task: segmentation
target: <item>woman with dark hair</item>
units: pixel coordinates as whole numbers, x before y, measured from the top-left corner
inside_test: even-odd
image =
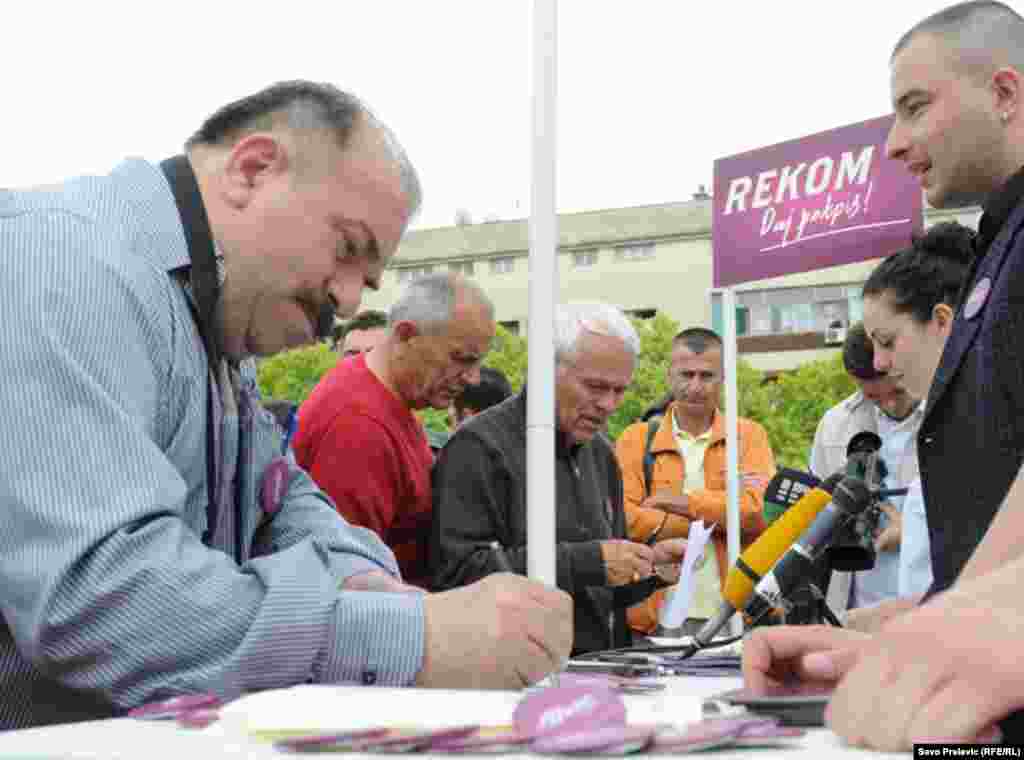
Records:
[[[955,222],[936,224],[913,242],[911,247],[887,258],[873,271],[863,288],[865,328],[873,343],[875,369],[900,383],[914,397],[926,400],[959,304],[961,288],[974,254],[974,231]],[[920,481],[918,477],[911,484],[903,504],[899,568],[899,596],[916,599],[927,591],[932,582],[929,536]]]
[[[959,304],[960,290],[974,254],[974,231],[955,222],[936,224],[913,243],[912,247],[888,257],[873,271],[864,286],[864,323],[874,347],[875,368],[895,379],[901,379],[905,388],[913,395],[925,400],[952,325],[952,319]]]

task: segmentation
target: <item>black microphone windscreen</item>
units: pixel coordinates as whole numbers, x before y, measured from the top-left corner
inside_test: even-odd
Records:
[[[833,492],[833,503],[846,513],[852,515],[862,513],[872,503],[872,493],[865,482],[857,478],[846,476],[837,484]]]
[[[862,431],[852,436],[847,446],[847,456],[849,457],[859,453],[863,453],[867,454],[874,453],[880,450],[882,446],[882,440],[878,434],[870,431]]]

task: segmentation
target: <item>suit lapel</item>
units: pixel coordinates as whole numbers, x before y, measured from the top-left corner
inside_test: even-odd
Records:
[[[976,290],[987,287],[990,293],[996,289],[996,282],[1010,252],[1015,232],[1024,220],[1024,203],[1016,208],[987,251],[975,262],[962,293],[961,303],[956,313],[954,329],[945,347],[929,393],[925,416],[939,403],[962,364],[965,356],[975,342],[989,304],[987,295],[979,307],[975,309],[966,308]]]

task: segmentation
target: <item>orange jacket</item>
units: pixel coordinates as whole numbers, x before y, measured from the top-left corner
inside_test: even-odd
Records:
[[[687,537],[691,519],[657,510],[640,506],[646,497],[644,481],[643,458],[648,430],[647,422],[638,422],[626,428],[616,442],[616,453],[624,481],[624,503],[629,537],[636,541],[647,541],[665,521],[657,539]],[[750,420],[741,417],[738,422],[741,481],[740,514],[741,546],[746,546],[764,530],[763,499],[765,488],[777,469],[765,428]],[[716,525],[712,538],[723,583],[729,567],[726,534],[726,462],[724,416],[716,411],[712,422],[711,437],[704,459],[705,488],[689,493],[689,510],[699,519]],[[654,457],[650,494],[666,491],[682,496],[686,468],[673,434],[671,415],[676,407],[673,402],[665,411],[661,424],[652,441],[651,452]],[[656,627],[665,591],[660,591],[628,610],[629,625],[636,630],[650,634]]]

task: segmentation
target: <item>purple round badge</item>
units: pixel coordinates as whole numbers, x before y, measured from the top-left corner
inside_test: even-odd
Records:
[[[529,694],[516,706],[513,716],[514,724],[520,733],[536,736],[558,733],[571,733],[602,727],[624,726],[626,722],[626,706],[621,696],[606,687],[582,686],[545,688]]]
[[[539,738],[532,743],[531,751],[542,754],[571,753],[625,754],[641,751],[650,744],[658,727],[645,724],[644,726],[601,726],[586,730],[552,734]]]
[[[477,733],[479,727],[475,725],[465,725],[447,728],[420,730],[394,730],[383,736],[369,738],[354,743],[351,748],[355,751],[387,751],[402,752],[411,751],[427,748],[432,744],[469,736]]]
[[[711,719],[692,724],[682,729],[672,729],[655,734],[652,751],[675,753],[700,751],[714,747],[730,745],[743,733],[743,726],[740,722]]]
[[[515,727],[503,726],[497,727],[482,727],[473,734],[460,737],[448,737],[433,741],[427,750],[431,752],[458,753],[479,753],[506,752],[517,750],[523,745],[529,742],[532,737],[521,734]]]
[[[733,746],[742,747],[754,747],[786,745],[802,738],[806,735],[806,731],[801,728],[777,725],[762,725],[744,729],[733,741]]]
[[[977,315],[985,303],[991,290],[991,280],[987,277],[983,277],[973,288],[965,302],[964,307],[964,318],[971,319]]]
[[[284,496],[289,468],[287,458],[280,456],[270,462],[264,470],[261,488],[261,505],[265,514],[269,517],[274,515],[279,510]]]
[[[136,707],[128,712],[128,717],[155,720],[173,720],[187,713],[202,709],[215,709],[221,705],[220,698],[213,694],[193,694],[178,696]]]

